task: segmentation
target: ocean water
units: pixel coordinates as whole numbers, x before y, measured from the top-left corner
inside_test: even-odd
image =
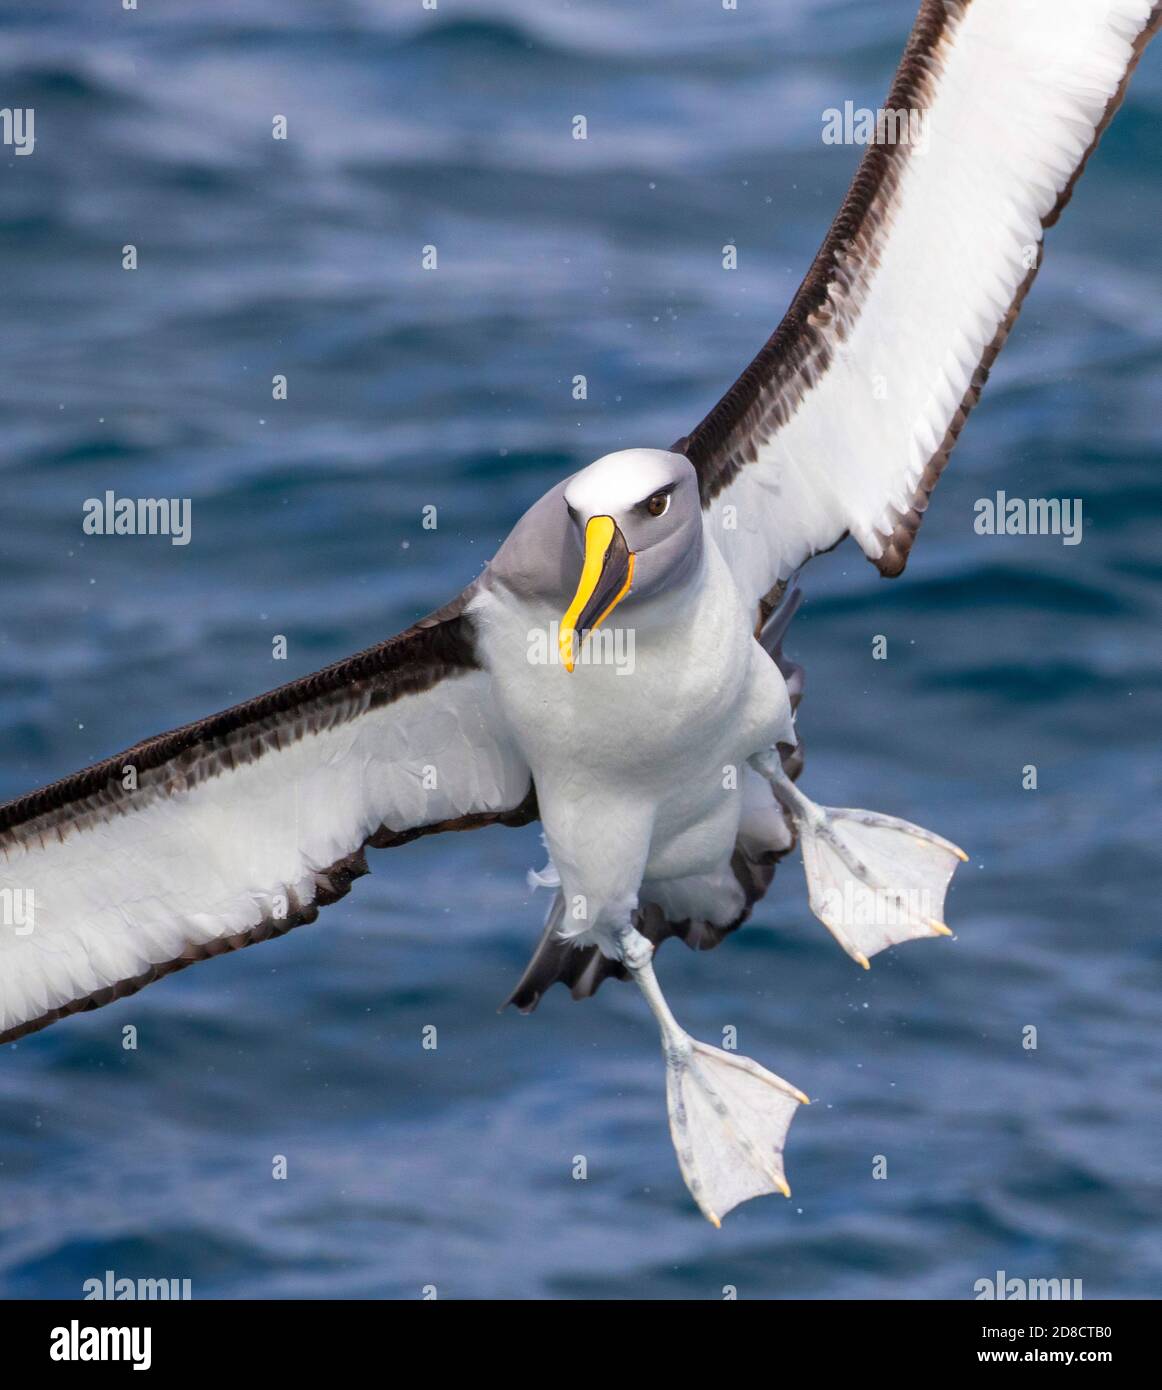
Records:
[[[810,566],[789,649],[806,667],[804,787],[821,802],[882,808],[940,830],[971,851],[947,905],[956,940],[909,944],[859,971],[809,915],[798,862],[785,864],[751,925],[709,955],[667,946],[658,967],[676,1014],[703,1038],[736,1026],[741,1048],[813,1095],[793,1126],[786,1159],[795,1197],[748,1203],[714,1232],[686,1195],[668,1142],[656,1031],[634,990],[614,983],[583,1004],[556,989],[532,1018],[496,1013],[536,939],[544,906],[524,885],[541,852],[535,827],[480,832],[372,854],[373,873],[309,929],[205,965],[0,1051],[0,1294],[77,1297],[90,1276],[190,1278],[195,1297],[513,1297],[798,1297],[967,1298],[992,1273],[1081,1279],[1088,1299],[1162,1292],[1159,947],[1162,674],[1160,417],[1162,49],[1149,54],[1049,247],[1045,268],[939,490],[905,578],[886,584],[850,545]],[[524,507],[565,473],[617,446],[666,445],[695,424],[777,322],[844,192],[860,151],[821,144],[822,109],[880,102],[912,18],[912,0],[749,0],[732,13],[707,0],[486,0],[196,3],[121,9],[44,0],[4,11],[1,104],[36,109],[34,155],[1,149],[0,796],[8,797],[382,639],[451,596],[476,573]],[[82,505],[105,493],[192,498],[192,543],[83,536]],[[1084,499],[1083,541],[975,535],[974,502],[997,493]],[[725,242],[740,246],[739,270],[721,270]],[[271,661],[272,634],[288,636],[288,661]],[[438,247],[439,273],[419,268],[427,244]]]

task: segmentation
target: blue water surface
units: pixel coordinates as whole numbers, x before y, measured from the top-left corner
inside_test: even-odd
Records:
[[[859,971],[810,916],[798,863],[786,864],[750,926],[709,955],[668,945],[658,964],[676,1012],[701,1037],[737,1027],[740,1047],[811,1093],[787,1149],[794,1198],[749,1203],[714,1232],[679,1180],[666,1128],[657,1034],[635,991],[616,983],[581,1005],[556,989],[532,1018],[496,1014],[538,934],[542,908],[523,877],[541,859],[536,827],[461,835],[372,855],[373,873],[312,927],[197,968],[0,1052],[0,1293],[74,1298],[93,1275],[191,1278],[195,1297],[513,1297],[786,1297],[967,1298],[992,1273],[1082,1279],[1086,1298],[1162,1292],[1159,974],[1162,427],[1159,416],[1162,52],[1151,52],[1050,243],[1045,268],[939,490],[905,578],[885,584],[851,544],[811,566],[790,649],[807,669],[805,787],[821,802],[882,808],[935,828],[971,850],[947,906],[956,941],[913,943]],[[820,141],[823,109],[881,100],[912,17],[912,0],[633,0],[388,0],[179,0],[138,9],[39,0],[4,11],[0,104],[36,109],[34,155],[0,149],[0,489],[0,796],[14,796],[158,731],[226,706],[390,635],[470,581],[522,510],[563,474],[615,447],[668,444],[695,424],[777,322],[843,194],[860,151]],[[192,498],[192,543],[84,536],[82,503],[105,493]],[[973,503],[997,493],[1084,499],[1084,542],[976,535]],[[439,273],[421,270],[423,246],[438,247]],[[288,636],[288,661],[271,661],[274,633]]]

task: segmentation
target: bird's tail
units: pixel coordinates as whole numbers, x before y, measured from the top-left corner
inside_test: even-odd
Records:
[[[501,1009],[513,1004],[521,1013],[531,1013],[544,994],[554,983],[561,982],[568,986],[576,999],[591,996],[603,981],[612,975],[623,979],[627,977],[625,969],[619,962],[604,956],[596,946],[579,949],[567,938],[560,935],[565,913],[564,894],[558,889],[549,907],[541,939],[514,990],[502,1005]]]

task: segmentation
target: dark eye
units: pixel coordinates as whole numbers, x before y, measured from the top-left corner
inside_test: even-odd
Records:
[[[660,517],[667,511],[670,501],[670,492],[659,492],[648,498],[646,504],[647,511],[653,517]]]

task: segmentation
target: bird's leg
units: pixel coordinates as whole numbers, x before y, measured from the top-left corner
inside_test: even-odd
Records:
[[[659,1025],[667,1079],[667,1102],[671,1134],[684,1180],[703,1214],[717,1227],[728,1210],[750,1198],[778,1191],[789,1197],[782,1156],[787,1131],[799,1104],[807,1103],[806,1095],[749,1059],[694,1040],[678,1025],[661,991],[652,964],[654,946],[630,924],[615,931],[616,951],[642,992]]]
[[[904,820],[866,810],[827,808],[811,802],[784,773],[777,749],[772,749],[751,757],[751,765],[771,783],[775,796],[793,820],[801,842],[811,907],[846,952],[866,969],[875,953],[912,938],[951,935],[943,920],[945,894],[957,864],[968,858],[955,844]]]

